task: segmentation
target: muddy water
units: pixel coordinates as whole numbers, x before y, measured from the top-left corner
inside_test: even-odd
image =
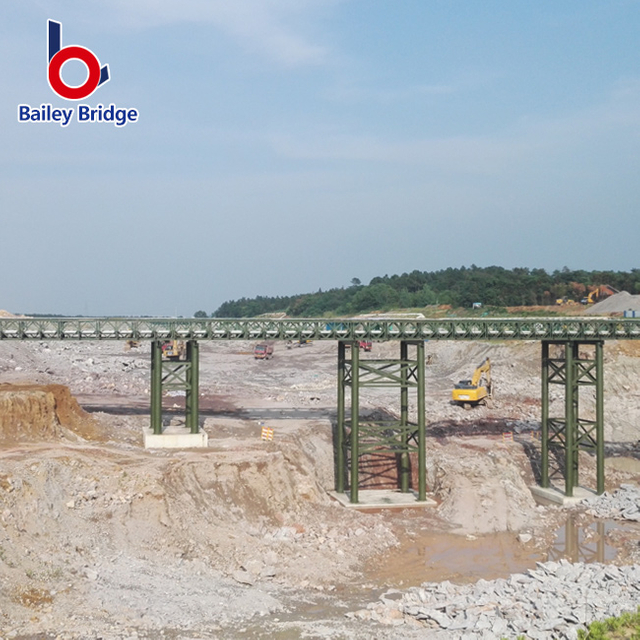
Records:
[[[553,544],[546,551],[533,548],[535,541],[526,545],[522,544],[515,533],[505,532],[482,536],[460,536],[447,533],[422,533],[404,541],[400,548],[391,552],[367,569],[366,578],[375,584],[406,588],[419,585],[423,582],[435,582],[447,580],[460,584],[474,582],[482,578],[488,580],[507,577],[514,573],[520,573],[534,567],[536,562],[565,558],[572,562],[608,562],[616,557],[617,549],[607,544],[606,537],[609,532],[624,525],[611,521],[602,521],[581,525],[570,515],[565,524],[557,530]]]
[[[557,560],[564,558],[574,563],[580,562],[585,563],[591,563],[595,562],[604,563],[614,560],[617,554],[617,549],[607,543],[607,536],[612,530],[625,528],[625,524],[621,522],[609,521],[598,521],[588,524],[579,525],[575,517],[569,516],[564,525],[557,530],[555,540],[547,555],[547,560]]]
[[[418,535],[384,557],[376,567],[372,566],[367,572],[367,578],[375,583],[398,587],[417,586],[426,581],[433,582],[448,580],[458,583],[474,582],[481,578],[493,579],[524,571],[545,559],[543,554],[524,549],[513,533],[502,532],[493,535],[476,537],[472,536],[465,537],[446,533],[424,533]]]

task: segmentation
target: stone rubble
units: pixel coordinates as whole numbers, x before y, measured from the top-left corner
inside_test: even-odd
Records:
[[[586,507],[588,513],[599,518],[604,518],[640,522],[640,487],[629,484],[622,484],[615,492],[611,493],[606,492],[599,496],[584,499],[581,504]]]
[[[493,640],[503,637],[516,637],[521,634],[531,639],[547,639],[551,637],[563,640],[576,640],[579,629],[584,629],[593,621],[636,611],[640,597],[640,565],[618,566],[597,564],[571,563],[564,559],[557,562],[537,563],[537,568],[522,574],[513,574],[508,579],[480,580],[474,584],[456,585],[448,581],[437,583],[426,583],[403,592],[392,590],[382,595],[379,603],[370,603],[366,609],[346,614],[350,618],[373,621],[392,626],[407,625],[431,629],[438,638]]]

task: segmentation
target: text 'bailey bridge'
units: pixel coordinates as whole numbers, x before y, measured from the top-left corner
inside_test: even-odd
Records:
[[[595,453],[597,464],[596,492],[604,492],[604,453],[603,348],[605,340],[640,340],[640,318],[571,318],[393,319],[199,319],[98,317],[94,318],[0,318],[0,340],[130,340],[151,342],[151,426],[155,434],[162,434],[162,396],[165,389],[184,389],[186,397],[186,423],[193,434],[199,432],[199,341],[255,340],[266,341],[328,340],[337,342],[337,492],[344,492],[348,486],[351,503],[358,503],[358,459],[370,451],[393,453],[399,457],[400,489],[409,492],[409,454],[418,454],[418,501],[426,501],[425,372],[425,341],[453,340],[462,341],[541,341],[541,486],[548,489],[550,483],[550,450],[560,458],[559,470],[564,475],[564,495],[570,497],[578,485],[579,451],[583,448]],[[393,425],[362,422],[359,413],[359,397],[361,388],[378,386],[397,387],[400,393],[401,416]],[[399,341],[400,349],[398,359],[376,360],[360,356],[358,344],[362,341]],[[171,339],[186,342],[185,360],[171,362],[162,359],[162,344]],[[580,390],[587,387],[595,391],[595,420],[581,417]],[[564,392],[564,414],[557,416],[549,415],[551,385],[558,385]],[[417,424],[409,424],[410,395],[415,395]],[[350,410],[347,418],[346,399],[350,395]]]

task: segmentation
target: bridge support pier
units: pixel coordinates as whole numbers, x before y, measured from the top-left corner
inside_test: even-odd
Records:
[[[192,434],[199,434],[199,346],[197,340],[189,340],[186,345],[186,356],[184,360],[177,359],[163,360],[162,355],[162,341],[154,340],[151,344],[151,427],[153,434],[158,435],[163,434],[162,415],[162,399],[164,391],[176,390],[185,392],[185,424]]]
[[[599,495],[604,492],[604,475],[603,346],[603,340],[585,341],[542,341],[542,418],[541,451],[541,486],[549,489],[551,476],[564,476],[565,497],[572,497],[574,489],[579,485],[579,451],[583,449],[595,452],[597,468],[596,490]],[[564,417],[550,417],[550,390],[553,385],[560,385],[564,392]],[[592,406],[589,419],[581,416],[585,398]],[[556,468],[550,469],[550,453],[556,454]]]
[[[407,494],[410,490],[411,476],[410,453],[417,453],[418,473],[418,501],[426,501],[425,397],[425,353],[424,341],[402,341],[400,345],[400,358],[388,360],[360,359],[359,340],[338,342],[338,394],[336,449],[336,492],[343,493],[348,485],[351,504],[358,504],[360,464],[362,457],[368,454],[395,454],[398,461],[398,484],[401,491]],[[398,387],[400,391],[400,420],[361,420],[359,407],[360,389],[366,387]],[[416,389],[417,425],[409,422],[409,389]],[[347,389],[350,393],[350,419],[346,417],[346,403]],[[415,347],[415,358],[409,356],[409,346]],[[347,346],[351,352],[347,359]]]

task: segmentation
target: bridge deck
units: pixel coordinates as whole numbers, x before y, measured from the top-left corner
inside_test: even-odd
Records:
[[[96,317],[92,318],[0,318],[0,340],[134,340],[143,341],[176,339],[187,340],[297,340],[302,339],[329,340],[577,340],[640,339],[640,318],[606,318],[600,317],[568,318],[466,318],[410,320],[406,319],[216,319],[132,318]]]

